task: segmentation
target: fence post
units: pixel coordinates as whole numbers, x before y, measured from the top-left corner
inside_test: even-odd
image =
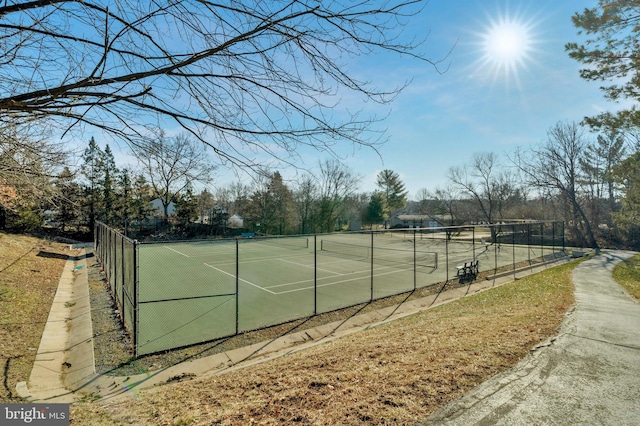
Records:
[[[527,223],[527,241],[528,257],[528,261],[530,266],[532,265],[531,258],[531,228],[530,223]]]
[[[370,275],[370,301],[371,303],[374,299],[374,233],[372,229],[371,232],[371,254]]]
[[[417,288],[417,267],[416,246],[416,230],[414,227],[413,232],[413,274],[414,292]]]
[[[121,263],[120,267],[121,279],[122,305],[122,312],[123,320],[125,317],[125,266],[124,237],[122,236],[120,237],[121,245],[120,243],[121,257]]]
[[[235,334],[238,335],[239,333],[239,241],[236,237],[236,278],[236,306],[236,319],[235,317],[236,327]]]
[[[445,230],[445,253],[446,273],[446,279],[445,283],[449,281],[449,249],[448,251],[449,240],[447,232],[449,231]]]
[[[473,260],[475,263],[476,259],[476,255],[475,236],[475,225],[472,225],[472,246]]]
[[[541,242],[540,241],[541,247],[541,262],[544,262],[544,222],[541,222],[540,224]]]
[[[133,318],[132,323],[133,331],[132,329],[133,338],[134,354],[136,358],[138,356],[139,316],[139,258],[139,244],[137,240],[133,240],[133,265],[134,277],[133,306]]]
[[[512,224],[512,255],[513,271],[514,281],[516,278],[516,267],[515,248],[515,224]]]
[[[497,263],[498,256],[498,252],[500,245],[498,235],[498,230],[493,229],[495,230],[492,231],[492,235],[496,235],[496,237],[494,241],[494,276],[497,272],[497,268],[498,262]],[[490,225],[490,227],[496,228],[496,226],[494,225]]]
[[[314,234],[314,239],[313,237],[314,245],[314,315],[317,315],[317,272],[318,268],[317,261],[317,234]]]

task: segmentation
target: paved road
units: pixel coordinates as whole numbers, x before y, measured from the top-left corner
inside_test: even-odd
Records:
[[[567,316],[558,336],[536,350],[514,368],[496,376],[425,420],[423,425],[640,425],[640,304],[623,290],[611,277],[612,266],[635,253],[619,251],[607,251],[577,266],[573,274],[576,302],[575,309]]]

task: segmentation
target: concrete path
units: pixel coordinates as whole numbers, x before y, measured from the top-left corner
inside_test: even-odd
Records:
[[[63,269],[28,382],[17,383],[17,391],[20,396],[35,402],[69,402],[76,399],[70,390],[95,375],[90,301],[84,248],[79,255],[69,258]]]
[[[607,251],[577,266],[573,274],[576,302],[575,309],[567,315],[559,335],[534,351],[514,368],[496,376],[426,419],[420,425],[640,425],[640,304],[623,290],[611,277],[612,266],[635,253],[616,251]]]

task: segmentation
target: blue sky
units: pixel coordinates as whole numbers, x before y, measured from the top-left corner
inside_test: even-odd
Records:
[[[451,45],[456,45],[448,58],[449,69],[441,75],[428,66],[412,63],[405,65],[398,63],[397,74],[405,71],[412,76],[412,83],[391,107],[390,115],[386,123],[389,140],[381,150],[383,162],[373,153],[361,150],[346,160],[347,164],[363,176],[362,190],[375,189],[375,176],[382,168],[398,171],[412,198],[422,188],[432,189],[447,183],[446,175],[449,168],[466,164],[475,152],[494,152],[502,156],[518,147],[525,147],[543,142],[548,129],[559,121],[577,121],[615,106],[603,99],[598,83],[583,81],[579,75],[580,64],[568,57],[564,49],[566,42],[581,40],[570,19],[574,13],[596,4],[591,1],[464,1],[431,0],[412,28],[416,31],[431,29],[431,33],[424,47],[435,59]]]
[[[387,143],[379,149],[379,155],[372,150],[349,145],[336,150],[345,163],[362,178],[360,192],[375,191],[375,177],[383,168],[398,172],[412,198],[423,188],[432,190],[447,183],[447,171],[452,167],[465,165],[474,153],[493,152],[503,157],[518,147],[525,148],[545,141],[547,130],[560,121],[580,121],[585,117],[616,107],[604,99],[596,83],[582,80],[579,75],[580,64],[569,58],[564,49],[566,42],[582,40],[570,19],[574,13],[596,5],[596,1],[553,0],[430,0],[422,12],[408,21],[404,33],[406,37],[427,38],[421,49],[427,56],[436,60],[448,55],[439,66],[446,72],[438,73],[431,65],[404,57],[379,55],[356,58],[348,64],[350,71],[359,78],[382,84],[401,84],[410,79],[410,84],[394,102],[378,110],[370,105],[354,104],[351,108],[375,112],[386,119],[377,126],[386,129]],[[307,167],[312,168],[327,158],[315,151],[300,150],[299,155]],[[224,187],[237,180],[235,173],[219,170],[211,188]],[[296,179],[296,172],[287,169],[278,171],[286,178]]]

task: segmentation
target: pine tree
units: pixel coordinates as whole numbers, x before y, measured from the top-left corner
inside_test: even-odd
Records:
[[[116,216],[120,226],[124,229],[124,235],[128,235],[129,229],[133,215],[134,207],[133,189],[129,170],[125,168],[121,170],[118,176],[118,187],[116,203]]]
[[[374,192],[371,196],[369,204],[368,204],[363,222],[370,224],[373,230],[373,224],[381,223],[385,221],[385,212],[386,208],[383,194],[380,192]]]
[[[103,151],[100,159],[101,179],[100,183],[102,188],[102,214],[101,216],[104,222],[111,226],[115,225],[116,213],[116,200],[115,183],[118,170],[116,166],[113,154],[108,144],[107,144],[104,151]]]
[[[86,177],[87,182],[84,188],[84,209],[87,215],[87,223],[91,232],[94,228],[97,217],[98,219],[102,199],[101,182],[102,176],[101,163],[102,151],[95,141],[96,140],[92,137],[87,148],[86,148],[82,157],[83,161],[81,168],[82,174]]]
[[[82,190],[76,181],[75,183],[75,177],[68,167],[64,167],[63,171],[58,176],[55,183],[58,193],[58,201],[55,212],[54,221],[58,223],[59,228],[64,232],[67,225],[73,223],[77,223],[81,215],[81,211],[80,206],[81,202]]]
[[[384,219],[386,223],[394,211],[405,207],[407,200],[407,192],[404,185],[399,176],[396,172],[387,169],[380,172],[377,177],[376,183],[380,191],[384,204]]]
[[[176,208],[177,210],[176,215],[181,223],[186,227],[194,220],[196,220],[198,216],[198,202],[196,198],[193,193],[191,185],[188,185],[186,189],[183,194],[177,197]]]

